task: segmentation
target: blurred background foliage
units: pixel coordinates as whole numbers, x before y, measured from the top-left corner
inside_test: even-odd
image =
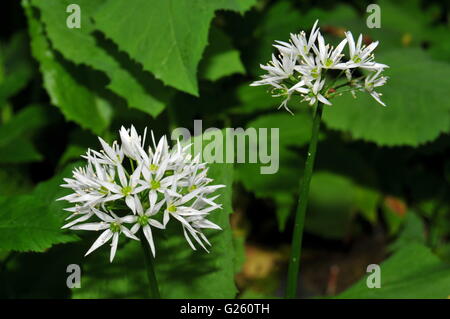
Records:
[[[317,18],[326,37],[335,43],[343,38],[345,30],[363,34],[365,43],[378,40],[377,61],[390,65],[383,98],[388,107],[380,107],[366,95],[339,97],[326,109],[316,168],[312,181],[301,270],[299,297],[386,298],[447,298],[450,294],[450,155],[450,38],[448,1],[380,0],[381,29],[369,29],[366,25],[368,1],[147,0],[121,1],[117,0],[75,1],[81,8],[81,29],[69,29],[66,25],[68,0],[3,1],[0,35],[0,298],[131,298],[148,296],[141,252],[135,243],[121,243],[116,262],[109,264],[103,250],[87,258],[82,257],[93,237],[60,230],[64,217],[64,203],[53,201],[67,192],[58,186],[88,147],[97,148],[97,134],[112,142],[120,125],[151,128],[161,135],[176,127],[193,128],[193,119],[203,119],[203,127],[280,128],[280,170],[274,175],[259,175],[260,164],[212,164],[212,177],[228,186],[220,196],[225,209],[214,217],[225,231],[213,235],[212,254],[190,251],[174,229],[160,234],[157,265],[163,297],[201,298],[206,297],[279,297],[285,285],[285,272],[298,186],[311,127],[311,109],[306,104],[294,103],[295,116],[276,109],[280,101],[270,97],[265,88],[248,85],[262,73],[258,65],[269,60],[274,40],[287,40],[290,33],[309,29]],[[365,283],[366,266],[382,262],[382,289],[368,289]],[[66,265],[74,263],[82,265],[82,288],[70,290],[66,286]]]

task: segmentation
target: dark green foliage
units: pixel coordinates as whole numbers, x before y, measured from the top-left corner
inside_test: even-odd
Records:
[[[450,230],[450,29],[444,2],[380,0],[382,29],[367,29],[365,5],[359,1],[320,2],[285,0],[134,0],[132,5],[124,0],[78,0],[81,11],[81,29],[71,29],[66,26],[68,0],[21,0],[7,5],[1,20],[10,26],[0,33],[0,298],[149,298],[142,253],[138,243],[121,241],[115,262],[110,264],[106,247],[84,258],[84,254],[96,237],[63,230],[65,203],[54,201],[68,192],[59,186],[88,148],[99,149],[96,135],[113,142],[121,125],[135,125],[140,132],[146,127],[153,129],[156,135],[169,134],[174,127],[183,126],[192,130],[194,119],[203,119],[203,128],[279,128],[279,169],[276,174],[260,175],[261,163],[216,163],[211,165],[211,176],[226,187],[220,191],[223,210],[212,215],[212,220],[222,227],[224,231],[208,233],[212,243],[211,254],[191,250],[177,228],[155,233],[157,249],[156,268],[162,296],[168,298],[227,298],[275,295],[275,291],[256,291],[244,286],[252,279],[233,281],[254,246],[271,249],[284,256],[290,237],[304,161],[312,127],[311,107],[294,97],[289,104],[295,115],[277,109],[282,101],[271,97],[267,88],[248,86],[263,73],[259,67],[270,59],[274,40],[287,40],[290,33],[309,29],[316,19],[320,19],[321,30],[332,43],[338,43],[345,30],[364,34],[366,41],[380,40],[376,55],[377,61],[391,66],[385,73],[391,78],[382,90],[386,107],[379,106],[368,94],[344,95],[333,100],[333,106],[325,107],[305,224],[305,260],[314,259],[314,253],[322,250],[349,258],[351,250],[361,242],[383,242],[378,248],[379,255],[388,257],[382,264],[382,289],[367,289],[365,277],[344,292],[348,285],[338,288],[337,298],[447,298],[449,294]],[[82,266],[82,289],[71,290],[66,287],[66,266],[72,262]],[[267,280],[285,285],[278,271],[271,271]],[[355,257],[356,273],[365,274]],[[30,264],[40,276],[29,274]]]

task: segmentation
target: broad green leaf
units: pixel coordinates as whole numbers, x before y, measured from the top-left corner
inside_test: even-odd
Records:
[[[236,164],[237,178],[244,186],[246,190],[253,192],[256,196],[261,198],[268,197],[270,198],[278,193],[295,192],[298,187],[298,182],[301,175],[304,164],[304,160],[297,153],[281,147],[279,155],[279,170],[274,174],[261,174],[261,166],[267,166],[270,164],[252,163],[248,163]]]
[[[55,244],[71,242],[77,239],[76,235],[72,234],[67,234],[61,230],[65,216],[63,209],[64,203],[54,201],[68,192],[59,186],[62,180],[62,176],[66,176],[72,167],[69,167],[60,174],[56,175],[50,180],[38,185],[32,193],[24,195],[12,196],[0,196],[0,250],[29,251],[42,252],[49,248]]]
[[[32,143],[28,140],[24,138],[16,138],[11,141],[6,143],[0,147],[0,164],[11,163],[25,163],[39,161],[43,159],[42,155],[39,152]]]
[[[330,128],[347,131],[356,139],[375,142],[379,145],[393,146],[406,145],[416,146],[435,139],[443,132],[448,132],[450,128],[450,101],[445,97],[450,86],[450,64],[431,60],[425,53],[416,49],[403,49],[376,56],[377,60],[390,66],[385,72],[389,79],[383,88],[378,90],[384,94],[382,98],[388,107],[384,107],[376,103],[369,94],[362,92],[357,95],[357,99],[353,99],[349,93],[332,100],[333,106],[326,108],[324,112],[324,120]]]
[[[69,162],[75,159],[79,159],[81,155],[85,154],[86,152],[86,148],[78,145],[68,145],[67,149],[64,152],[61,156],[59,160],[58,165],[60,167],[65,165]]]
[[[92,22],[98,8],[104,1],[77,1],[81,9],[81,29],[71,29],[66,26],[66,20],[69,15],[66,11],[66,7],[73,2],[68,0],[60,1],[42,1],[34,0],[33,5],[39,8],[41,13],[41,18],[45,23],[47,34],[55,50],[59,51],[65,58],[79,64],[84,64],[101,71],[107,75],[110,81],[107,86],[111,90],[126,100],[129,106],[145,112],[155,117],[165,108],[162,99],[167,98],[164,93],[165,87],[149,76],[145,77],[142,72],[132,72],[133,70],[127,69],[117,53],[114,57],[111,53],[115,48],[100,41],[93,33],[95,26]]]
[[[266,64],[270,59],[273,49],[273,44],[276,40],[287,41],[290,33],[294,33],[301,30],[301,25],[302,17],[299,11],[294,8],[290,2],[286,1],[278,1],[271,6],[264,14],[261,18],[261,22],[257,26],[254,31],[254,37],[259,40],[249,50],[254,50],[247,60],[247,65],[249,66],[249,70],[254,75],[260,75],[264,73],[260,68],[260,64]]]
[[[267,129],[268,135],[267,147],[272,155],[272,161],[278,165],[278,171],[273,174],[261,174],[261,167],[270,166],[270,163],[245,163],[236,165],[236,169],[238,173],[237,179],[242,183],[247,190],[253,192],[257,197],[273,199],[276,206],[277,216],[280,230],[283,230],[286,222],[291,212],[293,204],[295,200],[294,194],[298,189],[299,178],[303,167],[304,161],[297,153],[289,149],[291,147],[300,147],[305,145],[309,140],[311,133],[312,122],[310,114],[303,112],[299,112],[294,116],[282,110],[275,113],[262,115],[247,124],[248,129],[256,129],[258,140],[258,145],[252,144],[248,147],[258,154],[258,147],[265,143],[261,138],[261,129]],[[271,139],[276,137],[271,133],[271,129],[279,129],[279,136],[276,142],[278,146],[279,150],[271,150]]]
[[[244,74],[245,70],[240,59],[239,51],[233,48],[231,40],[224,32],[217,28],[212,27],[209,34],[210,42],[204,53],[204,58],[199,66],[199,71],[200,77],[208,80],[215,81],[221,78],[234,74]]]
[[[151,72],[166,84],[191,94],[198,95],[198,86],[196,77],[198,65],[207,42],[208,31],[210,22],[214,16],[214,12],[219,9],[224,9],[242,12],[250,7],[255,1],[248,0],[244,1],[234,0],[230,1],[220,0],[203,1],[199,0],[135,0],[132,6],[123,1],[107,1],[98,11],[95,17],[95,21],[97,28],[118,45],[119,49],[128,53],[132,59],[142,64],[144,69]]]
[[[261,163],[261,158],[257,159],[257,163],[246,162],[241,164],[236,164],[237,178],[244,186],[247,190],[253,192],[258,198],[271,198],[276,206],[276,210],[279,228],[282,231],[290,214],[295,200],[294,194],[297,190],[300,176],[304,162],[302,158],[295,152],[289,149],[291,146],[300,147],[304,145],[308,142],[311,132],[312,123],[310,115],[305,112],[297,113],[294,117],[283,110],[276,113],[262,115],[247,124],[247,129],[256,129],[256,134],[258,138],[257,144],[251,143],[247,139],[248,149],[257,154],[262,145],[265,144],[271,157],[270,163]],[[272,174],[262,174],[261,168],[269,166],[278,167],[278,170]],[[271,133],[271,129],[278,129],[279,133],[278,140],[276,140],[277,149],[271,149],[272,139],[277,137]],[[267,143],[261,138],[261,129],[267,129]]]
[[[381,264],[381,288],[368,288],[366,282],[367,275],[353,286],[341,294],[336,298],[353,298],[360,299],[371,298],[384,299],[393,298],[397,299],[410,298],[440,298],[447,299],[449,295],[450,279],[450,265],[443,262],[426,247],[420,244],[414,243],[401,249]]]
[[[23,171],[20,166],[12,165],[2,165],[0,168],[0,196],[9,196],[28,193],[32,187],[29,174]]]
[[[0,109],[2,103],[7,99],[17,93],[27,85],[33,74],[33,69],[31,64],[31,60],[29,55],[28,40],[25,33],[19,32],[13,35],[7,44],[0,43]]]
[[[432,28],[428,28],[427,40],[432,43],[428,51],[433,58],[447,62],[450,62],[450,27],[447,23],[447,25],[442,25]]]
[[[260,111],[268,109],[277,109],[277,98],[271,98],[269,91],[267,87],[261,86],[254,87],[250,86],[251,82],[247,82],[237,87],[236,93],[238,101],[236,106],[229,110],[229,112],[239,114],[249,114]]]
[[[33,56],[38,60],[41,73],[43,77],[44,85],[50,97],[52,104],[59,107],[61,111],[68,120],[74,121],[84,128],[90,129],[98,135],[108,126],[110,115],[110,106],[107,101],[93,92],[87,87],[79,83],[75,78],[68,70],[69,65],[60,59],[55,51],[51,49],[48,41],[44,34],[43,25],[36,18],[33,9],[28,1],[24,0],[22,3],[27,16]]]
[[[303,112],[292,115],[284,110],[281,110],[276,113],[260,116],[247,124],[247,128],[254,128],[257,130],[262,129],[266,129],[270,132],[272,128],[279,130],[279,143],[280,147],[295,146],[302,146],[308,143],[310,139],[312,126],[312,119],[310,113]]]
[[[276,207],[276,214],[278,222],[279,230],[282,233],[285,229],[288,219],[291,215],[292,210],[296,208],[294,207],[295,199],[294,194],[287,193],[283,193],[279,192],[281,193],[277,193],[273,196]]]
[[[376,52],[401,47],[419,47],[429,29],[433,16],[432,10],[424,10],[421,5],[420,0],[400,0],[394,1],[386,0],[382,0],[377,2],[381,10],[381,23],[380,28],[368,28],[367,21],[372,12],[366,12],[367,6],[361,6],[359,11],[352,6],[344,4],[337,4],[326,9],[314,7],[306,12],[300,12],[301,18],[297,23],[300,28],[307,30],[312,26],[314,22],[318,19],[323,33],[332,41],[336,41],[345,37],[344,32],[348,30],[352,32],[355,37],[362,33],[368,40],[374,41],[377,40],[381,42]]]
[[[420,217],[413,211],[408,211],[406,215],[406,219],[404,223],[403,228],[399,234],[397,238],[388,248],[393,251],[397,251],[408,245],[412,243],[425,244],[425,228],[423,223]]]
[[[35,105],[31,105],[22,110],[12,117],[12,119],[5,124],[0,126],[0,147],[4,146],[15,139],[20,137],[29,132],[31,132],[43,126],[49,122],[51,118],[48,113],[44,106]]]
[[[342,238],[350,232],[350,226],[352,219],[356,213],[367,211],[365,214],[371,216],[375,214],[379,198],[379,194],[354,183],[351,179],[334,173],[318,171],[312,177],[308,202],[308,208],[305,225],[306,230],[315,234],[323,236],[327,238]]]

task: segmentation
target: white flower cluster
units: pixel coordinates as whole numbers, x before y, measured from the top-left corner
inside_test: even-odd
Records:
[[[77,230],[103,231],[86,254],[87,255],[107,242],[111,240],[110,262],[114,259],[120,234],[138,241],[137,232],[141,229],[155,257],[155,246],[151,228],[165,229],[171,219],[180,223],[185,237],[192,249],[196,249],[191,238],[207,251],[205,244],[211,245],[201,230],[205,228],[222,229],[206,218],[211,211],[222,207],[213,201],[219,196],[210,196],[214,191],[226,185],[209,185],[213,180],[207,177],[208,168],[205,163],[200,163],[199,156],[194,157],[189,153],[190,145],[182,147],[179,142],[171,149],[164,135],[157,144],[151,132],[153,147],[144,148],[146,131],[143,138],[138,135],[133,125],[130,129],[121,128],[120,133],[121,145],[114,140],[112,147],[99,137],[103,149],[99,152],[89,149],[84,157],[87,161],[87,166],[73,170],[73,178],[64,178],[65,184],[60,186],[72,189],[74,193],[59,199],[68,201],[76,206],[65,209],[73,213],[67,218],[73,220],[62,227]]]
[[[381,93],[376,92],[375,88],[385,84],[387,77],[381,76],[381,72],[389,66],[374,61],[373,52],[379,42],[373,42],[366,46],[363,42],[363,38],[360,34],[356,43],[351,32],[345,32],[346,37],[335,48],[325,43],[324,39],[317,26],[318,21],[316,21],[308,38],[303,30],[300,34],[291,34],[289,42],[276,41],[275,47],[279,53],[276,57],[273,53],[272,60],[266,65],[260,67],[269,73],[263,75],[261,80],[253,82],[251,86],[268,85],[273,86],[272,95],[285,97],[280,106],[285,108],[292,113],[286,105],[293,94],[301,95],[303,101],[307,101],[311,106],[318,101],[325,104],[331,105],[329,98],[349,90],[354,95],[356,91],[367,91],[376,101],[385,106],[380,97]],[[329,70],[338,70],[339,74],[333,79],[327,81],[326,75]],[[357,69],[368,71],[370,75],[364,75],[354,78],[354,74]],[[344,54],[342,53],[347,43],[349,51],[348,60],[343,61]],[[338,85],[337,81],[345,73],[346,82]]]

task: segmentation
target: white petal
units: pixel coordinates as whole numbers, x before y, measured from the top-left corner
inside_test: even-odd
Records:
[[[65,228],[69,228],[74,225],[80,222],[86,221],[88,219],[93,215],[93,213],[89,213],[84,215],[79,218],[78,218],[63,226],[62,225],[63,230]]]
[[[152,226],[160,229],[164,229],[165,228],[163,224],[160,223],[160,222],[153,219],[149,219],[148,221],[151,226],[152,224]]]
[[[119,233],[115,232],[117,233],[114,233],[111,245],[110,262],[112,262],[116,253],[117,247],[118,245]]]
[[[123,187],[128,185],[128,181],[125,175],[125,172],[123,166],[119,164],[117,167],[117,170],[121,184]]]
[[[133,199],[134,197],[134,203],[135,209],[138,214],[143,214],[143,208],[140,200],[138,196],[134,196]]]
[[[131,233],[135,234],[140,228],[140,224],[138,223],[137,223],[133,225],[131,229],[130,228]]]
[[[137,221],[138,217],[134,215],[126,215],[128,216],[121,217],[120,220],[121,223],[135,223]]]
[[[167,224],[168,223],[170,218],[169,213],[167,210],[164,213],[163,220],[163,224],[165,228]]]
[[[76,230],[81,230],[96,231],[103,230],[109,227],[109,224],[101,222],[97,222],[99,223],[87,223],[73,226],[69,229]]]
[[[92,209],[96,216],[97,216],[102,220],[109,223],[114,222],[114,218],[113,218],[109,215],[108,214],[101,211],[95,208],[92,208]]]
[[[186,229],[187,228],[183,227],[183,230],[185,238],[188,243],[193,250],[196,250],[196,248],[193,244],[186,231]]]
[[[101,234],[90,248],[85,255],[86,256],[107,242],[111,238],[113,234],[111,230],[107,229]]]
[[[317,97],[319,101],[323,103],[328,105],[332,105],[330,101],[329,103],[329,100],[328,100],[320,94],[317,96]]]
[[[121,230],[124,234],[127,237],[134,240],[139,241],[140,241],[138,237],[135,236],[133,232],[132,232],[127,228],[123,226],[121,226]]]
[[[131,210],[134,214],[136,211],[135,201],[133,197],[134,196],[129,196],[131,195],[127,196],[126,195],[125,201],[127,205]]]
[[[155,248],[152,235],[151,228],[151,227],[147,225],[143,227],[143,232],[148,242],[153,255],[154,258],[155,256]]]
[[[104,141],[101,137],[98,137],[103,148],[106,153],[111,160],[115,161],[117,159],[117,155],[116,154],[109,144]]]

